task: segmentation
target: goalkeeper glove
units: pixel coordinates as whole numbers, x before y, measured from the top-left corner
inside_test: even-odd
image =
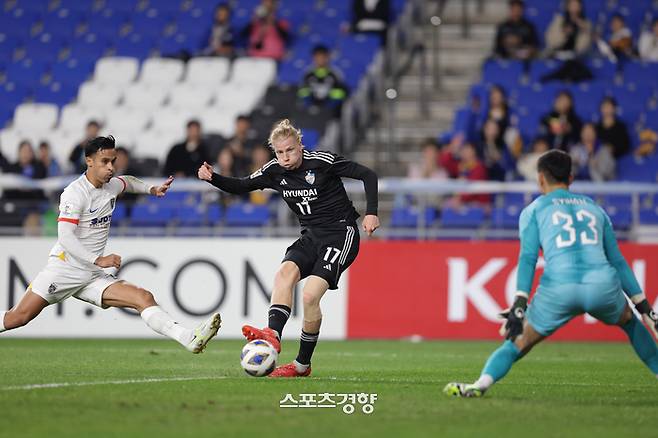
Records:
[[[514,341],[516,337],[522,334],[523,330],[523,326],[525,319],[525,313],[527,306],[528,297],[524,294],[517,295],[511,308],[505,311],[500,314],[506,321],[500,333],[507,339]]]
[[[649,303],[646,298],[640,302],[635,305],[636,310],[640,313],[644,322],[651,330],[656,338],[658,339],[658,316]]]

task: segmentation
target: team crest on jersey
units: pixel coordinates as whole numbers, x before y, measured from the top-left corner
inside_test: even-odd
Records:
[[[315,173],[312,171],[310,170],[306,172],[305,178],[306,182],[310,184],[314,184],[315,180]]]
[[[59,286],[55,283],[51,283],[48,289],[48,293],[51,294],[55,293],[58,287]]]

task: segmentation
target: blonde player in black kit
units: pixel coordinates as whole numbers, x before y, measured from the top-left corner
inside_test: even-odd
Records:
[[[278,191],[290,208],[298,217],[302,228],[301,237],[288,248],[275,278],[268,318],[268,327],[260,329],[247,325],[243,326],[243,333],[248,340],[261,339],[268,341],[279,351],[282,331],[290,315],[294,287],[301,279],[308,278],[303,290],[303,311],[304,319],[298,356],[294,362],[278,367],[269,377],[305,377],[311,374],[311,358],[318,339],[322,318],[320,302],[327,289],[337,290],[339,277],[357,257],[359,246],[359,233],[355,222],[359,215],[347,195],[340,177],[346,177],[363,180],[367,201],[366,214],[362,222],[362,228],[370,236],[380,225],[377,215],[378,199],[378,180],[375,172],[366,167],[329,152],[307,151],[303,149],[301,132],[286,119],[278,123],[272,130],[269,140],[276,157],[250,176],[243,178],[232,178],[213,173],[211,166],[206,163],[199,169],[198,177],[229,193],[240,194],[259,189],[270,188]]]

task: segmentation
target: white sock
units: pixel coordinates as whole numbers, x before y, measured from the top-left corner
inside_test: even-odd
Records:
[[[298,373],[301,374],[305,372],[307,372],[306,371],[310,365],[311,364],[302,364],[300,363],[296,360],[293,361],[293,362]]]
[[[7,313],[6,311],[2,311],[1,313],[0,311],[0,333],[1,333],[7,330],[6,329],[4,325],[4,318],[6,313]]]
[[[482,391],[486,391],[494,382],[494,381],[493,377],[487,374],[483,374],[474,384],[479,389]]]
[[[158,306],[152,306],[145,309],[141,312],[141,317],[152,330],[179,342],[181,345],[185,346],[191,342],[193,335],[192,330],[185,328],[176,322],[164,311]]]

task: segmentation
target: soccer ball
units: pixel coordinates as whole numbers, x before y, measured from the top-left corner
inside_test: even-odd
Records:
[[[250,375],[256,377],[260,377],[268,375],[275,369],[278,356],[276,349],[268,342],[263,340],[254,340],[245,345],[242,350],[241,357],[241,365],[245,372]]]

